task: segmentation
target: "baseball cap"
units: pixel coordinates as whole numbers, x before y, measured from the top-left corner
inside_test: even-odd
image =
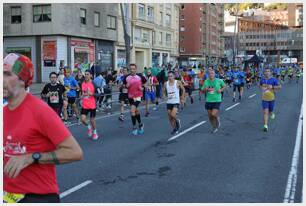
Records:
[[[10,71],[17,75],[19,78],[25,82],[25,87],[29,87],[32,83],[34,75],[34,69],[32,61],[27,57],[23,55],[14,53],[10,53],[4,58],[3,63],[3,70],[6,71]]]

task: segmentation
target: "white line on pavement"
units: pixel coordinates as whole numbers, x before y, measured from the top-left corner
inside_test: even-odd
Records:
[[[293,154],[292,159],[290,171],[288,177],[287,184],[286,188],[283,202],[286,203],[290,202],[294,202],[295,196],[296,187],[297,179],[298,168],[299,160],[299,156],[301,144],[302,136],[303,113],[303,104],[302,104],[300,113],[298,125],[297,129],[295,145]]]
[[[173,140],[188,132],[201,125],[207,122],[205,121],[203,121],[189,128],[174,136],[167,140],[169,141]]]
[[[250,99],[252,98],[257,95],[255,94],[251,95],[247,98]]]
[[[79,190],[84,187],[93,182],[92,180],[88,180],[84,182],[68,190],[67,190],[60,194],[60,197],[61,199],[78,190]]]
[[[237,103],[225,109],[225,111],[227,111],[235,107],[241,103]]]

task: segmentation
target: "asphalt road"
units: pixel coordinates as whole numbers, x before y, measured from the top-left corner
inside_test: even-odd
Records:
[[[276,104],[276,119],[270,121],[269,132],[265,133],[261,130],[263,125],[261,106],[261,96],[259,88],[255,86],[249,90],[245,89],[245,95],[241,103],[227,111],[225,110],[234,104],[231,98],[227,93],[221,107],[221,129],[215,134],[210,134],[211,128],[204,106],[204,102],[197,99],[193,105],[189,104],[179,115],[183,131],[198,124],[199,126],[168,141],[172,136],[166,113],[166,105],[162,104],[157,111],[152,112],[148,118],[142,117],[145,127],[145,134],[137,137],[131,135],[131,119],[127,116],[125,123],[120,123],[116,114],[98,117],[97,123],[100,139],[95,142],[87,138],[87,129],[81,125],[73,125],[69,128],[80,144],[84,153],[84,160],[80,162],[57,166],[58,180],[63,197],[61,202],[72,203],[123,203],[138,202],[155,203],[159,202],[174,203],[181,202],[222,203],[236,202],[247,203],[251,202],[266,203],[278,203],[283,202],[296,138],[297,128],[302,101],[302,82],[298,83],[286,83],[277,95]],[[294,202],[301,202],[302,191],[302,147],[300,153],[295,197]],[[72,188],[76,190],[70,194]]]

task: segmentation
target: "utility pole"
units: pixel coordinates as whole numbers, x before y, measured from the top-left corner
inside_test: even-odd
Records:
[[[233,65],[235,65],[236,47],[236,40],[237,36],[236,38],[237,23],[238,7],[239,4],[237,2],[236,7],[237,8],[233,10],[236,11],[235,17],[235,21],[234,34],[234,41],[233,56]]]
[[[122,20],[124,32],[125,47],[126,55],[126,66],[128,67],[130,63],[130,49],[131,51],[130,42],[130,36],[127,30],[129,20],[128,9],[129,11],[128,7],[125,8],[127,8],[125,12],[124,11],[123,7],[123,3],[120,3],[120,7],[121,11]],[[125,15],[126,13],[126,17]]]

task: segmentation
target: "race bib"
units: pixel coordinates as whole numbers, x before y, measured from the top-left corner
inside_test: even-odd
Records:
[[[128,89],[127,88],[123,88],[122,92],[124,93],[128,93]]]
[[[50,99],[50,103],[54,103],[53,104],[59,103],[59,97],[57,92],[55,93],[51,93]]]
[[[141,101],[141,97],[136,97],[138,98],[134,98],[132,99],[136,102],[137,101]]]
[[[22,200],[25,196],[24,194],[9,193],[4,191],[3,200],[4,203],[16,203]]]
[[[172,93],[168,94],[168,99],[175,99],[176,97],[175,93]]]

